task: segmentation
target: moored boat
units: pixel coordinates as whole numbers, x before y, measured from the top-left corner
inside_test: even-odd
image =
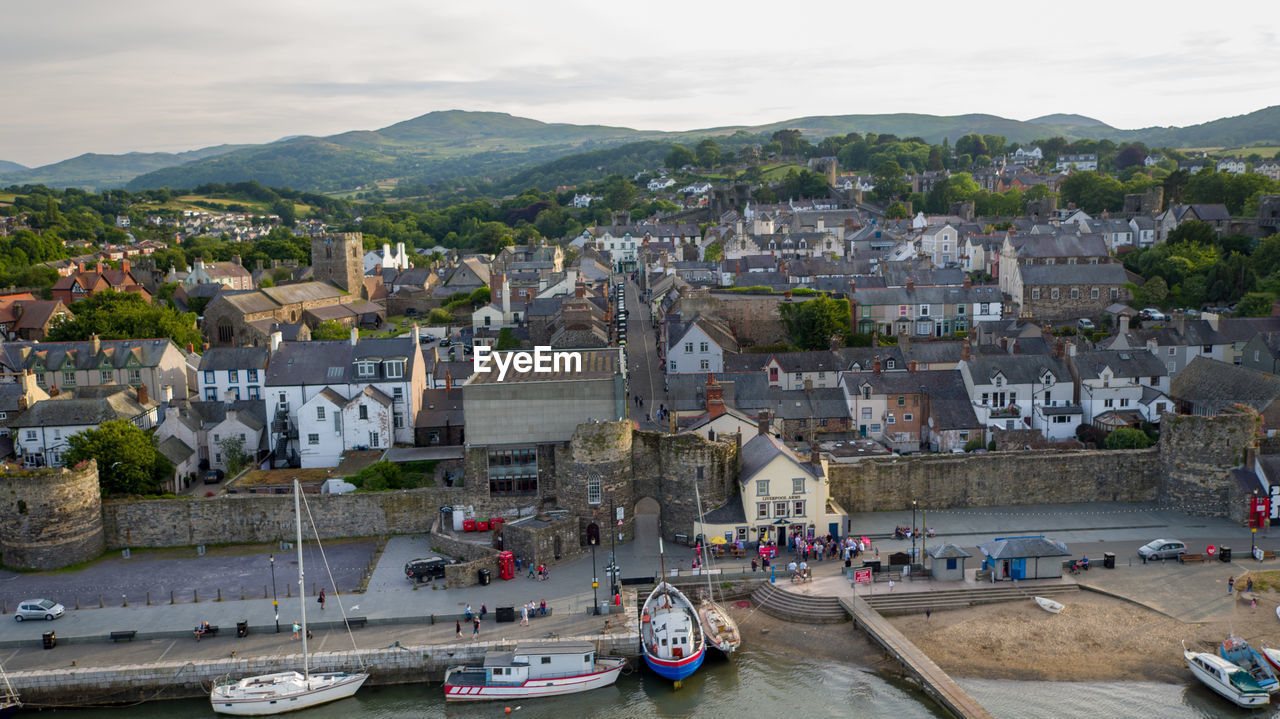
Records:
[[[1064,605],[1054,600],[1039,596],[1035,596],[1034,599],[1039,606],[1046,611],[1054,614],[1058,614],[1064,609]]]
[[[741,637],[736,623],[721,604],[708,599],[701,602],[698,608],[698,615],[707,645],[716,649],[727,656],[733,653],[741,643]]]
[[[1274,670],[1264,656],[1250,646],[1248,642],[1242,638],[1232,635],[1220,644],[1218,653],[1221,657],[1247,671],[1261,687],[1269,693],[1273,694],[1280,690],[1280,683]]]
[[[626,664],[625,658],[597,657],[594,646],[585,642],[567,642],[563,643],[521,645],[511,652],[487,652],[481,665],[459,665],[448,668],[444,677],[445,697],[447,701],[476,701],[506,699],[522,699],[573,694],[613,685]]]
[[[11,685],[2,665],[0,665],[0,679],[3,679],[3,686],[0,690],[0,719],[13,715],[23,706],[18,694]]]
[[[1193,675],[1212,690],[1238,706],[1245,708],[1264,706],[1269,704],[1270,694],[1256,682],[1249,672],[1219,656],[1208,652],[1193,652],[1186,649],[1184,644],[1183,650],[1184,658]]]
[[[646,664],[656,673],[677,683],[694,673],[701,665],[705,657],[705,640],[694,608],[686,597],[676,588],[662,580],[654,589],[644,603],[641,610],[640,627],[641,642]]]

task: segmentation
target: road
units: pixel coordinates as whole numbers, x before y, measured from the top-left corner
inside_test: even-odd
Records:
[[[657,338],[648,304],[641,300],[638,285],[626,279],[625,284],[626,307],[629,313],[627,326],[628,334],[627,355],[631,394],[643,398],[644,406],[637,406],[633,401],[629,406],[631,417],[637,420],[642,428],[651,429],[665,428],[666,425],[651,421],[648,417],[651,410],[655,410],[666,404],[665,379],[657,350]]]

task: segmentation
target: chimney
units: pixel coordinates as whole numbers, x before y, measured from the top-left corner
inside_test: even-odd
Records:
[[[1063,340],[1059,338],[1054,343],[1054,355],[1060,359],[1064,358],[1065,354],[1065,345]]]
[[[1130,326],[1130,318],[1128,314],[1120,314],[1118,322],[1119,322],[1118,335],[1125,335],[1129,332]]]
[[[356,327],[352,327],[350,331],[350,343],[353,347],[357,346],[359,337],[358,330]]]
[[[971,356],[971,351],[969,342],[963,342],[961,349],[961,360],[966,361],[970,360]]]
[[[105,265],[100,259],[96,264],[96,274],[102,274],[105,269]]]
[[[579,282],[575,285],[574,294],[574,298],[581,299],[585,298],[586,287],[584,283]]]
[[[502,307],[502,311],[504,318],[504,323],[511,310],[511,295],[510,284],[507,282],[503,282],[501,298]]]
[[[918,371],[918,363],[915,359],[908,362],[908,372],[914,372]]]
[[[491,277],[490,285],[491,289],[491,300],[493,295],[501,296],[502,291],[505,284],[505,273],[493,273]]]
[[[725,413],[725,406],[723,398],[723,390],[715,379],[713,374],[708,374],[705,392],[706,398],[706,411],[709,417],[713,419]]]
[[[48,393],[50,397],[55,397],[60,394],[60,390],[57,385],[51,385],[50,389],[49,389]]]
[[[188,354],[194,354],[195,352],[195,348],[193,343],[188,343],[186,347],[186,350]]]
[[[813,382],[811,378],[805,378],[803,384],[805,393],[811,393],[813,389]]]
[[[393,266],[395,263],[392,259],[390,243],[384,243],[382,247],[383,250],[382,255],[383,260],[390,262]]]
[[[137,399],[138,403],[145,406],[149,401],[148,391],[145,383],[140,383],[137,388]]]
[[[446,391],[452,391],[452,379],[450,370],[446,370],[445,385]]]
[[[173,399],[173,390],[172,385],[165,385],[161,387],[163,400],[166,405],[170,403]]]
[[[758,416],[757,425],[757,429],[758,435],[768,435],[771,422],[771,419],[768,411],[764,411]]]
[[[834,352],[840,348],[840,335],[832,335],[829,345],[832,352]]]
[[[273,353],[277,352],[282,341],[283,337],[282,332],[277,330],[270,333],[270,352]]]
[[[1180,312],[1173,313],[1173,324],[1178,333],[1185,336],[1186,317],[1185,313]]]
[[[853,294],[856,290],[856,278],[852,277],[851,276],[849,286],[850,294],[850,298],[852,298]]]
[[[85,263],[81,260],[78,264],[78,272],[83,273],[87,272]]]
[[[1243,466],[1247,470],[1252,471],[1254,468],[1256,463],[1258,448],[1255,446],[1250,446],[1245,448]]]
[[[131,267],[130,262],[127,258],[121,260],[121,266],[122,272],[126,274],[130,273],[130,269]],[[237,261],[239,256],[236,256]]]
[[[966,289],[970,289],[972,286],[972,280],[970,275],[966,274],[963,280],[963,287]]]
[[[914,278],[908,277],[906,284],[906,290],[909,292],[913,292],[915,287],[914,282]]]
[[[407,266],[407,257],[404,242],[399,242],[396,244],[397,256],[396,254],[397,260],[401,267]]]
[[[380,263],[376,263],[374,270],[375,270],[374,274],[381,276],[383,269],[383,265]]]
[[[92,351],[95,356],[101,351],[101,344],[99,336],[94,332],[90,337],[90,343]]]
[[[880,356],[876,355],[873,361],[872,370],[874,375],[880,375],[882,370],[882,365]]]

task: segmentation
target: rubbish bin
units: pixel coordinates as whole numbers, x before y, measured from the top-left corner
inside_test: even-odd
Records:
[[[486,569],[479,569],[479,581],[480,585],[485,586],[489,585],[491,580],[490,574],[490,570]]]
[[[56,633],[53,631],[42,633],[42,648],[47,650],[52,649],[56,646]]]
[[[242,638],[247,637],[249,630],[248,621],[246,620],[236,622],[236,634],[237,638]]]
[[[1224,546],[1219,549],[1220,557],[1220,561],[1225,562],[1231,562],[1231,548]]]
[[[1104,552],[1104,559],[1103,564],[1105,569],[1114,569],[1116,565],[1116,554],[1109,552]]]
[[[881,560],[875,559],[877,560],[864,560],[861,565],[865,568],[870,568],[874,573],[878,573],[882,571],[881,566]]]
[[[495,607],[495,622],[515,622],[514,607]]]

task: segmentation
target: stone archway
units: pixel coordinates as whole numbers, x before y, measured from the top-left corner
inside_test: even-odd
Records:
[[[656,499],[649,497],[644,497],[636,502],[634,509],[635,538],[636,546],[643,551],[657,551],[660,528],[659,520],[660,516],[660,506]]]

